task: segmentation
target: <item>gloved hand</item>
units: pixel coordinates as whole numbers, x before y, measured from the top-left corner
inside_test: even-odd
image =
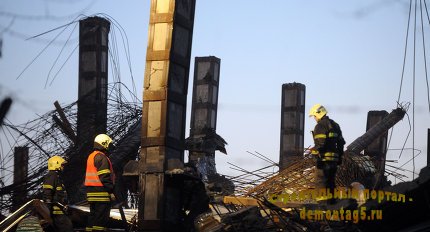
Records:
[[[309,155],[318,155],[318,151],[314,149],[316,148],[312,147],[307,149],[306,149],[304,153],[306,156]]]
[[[44,201],[49,210],[52,211],[52,209],[53,205],[51,200],[49,199],[45,199]]]
[[[64,205],[63,210],[64,213],[67,214],[68,214],[69,206],[68,205]]]
[[[116,198],[114,194],[112,193],[110,193],[110,197],[111,201],[116,201]]]

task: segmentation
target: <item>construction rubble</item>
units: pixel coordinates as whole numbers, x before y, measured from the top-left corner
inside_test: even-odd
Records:
[[[392,167],[386,159],[386,140],[387,132],[405,116],[408,107],[400,105],[391,112],[376,112],[378,117],[365,133],[347,146],[336,174],[336,190],[331,193],[324,189],[317,189],[315,184],[316,158],[303,151],[305,95],[305,85],[296,82],[283,85],[280,162],[275,162],[258,152],[247,152],[269,164],[256,170],[247,170],[237,164],[229,163],[240,175],[230,177],[216,171],[215,151],[227,154],[227,141],[216,132],[221,59],[213,56],[196,57],[189,138],[185,138],[187,99],[195,5],[196,0],[178,1],[151,0],[151,6],[143,97],[142,101],[121,82],[108,83],[109,32],[112,21],[98,17],[88,17],[80,21],[80,60],[79,89],[78,101],[68,104],[55,102],[51,111],[23,124],[14,125],[4,118],[13,100],[5,99],[0,106],[0,127],[4,132],[8,147],[5,152],[2,143],[0,187],[0,231],[53,231],[51,215],[42,198],[41,184],[47,169],[47,160],[54,155],[63,156],[67,161],[63,177],[70,205],[58,205],[72,220],[75,231],[84,231],[90,210],[83,184],[87,157],[93,146],[94,136],[104,132],[112,138],[116,147],[110,156],[116,180],[115,191],[116,200],[111,210],[108,228],[113,231],[255,232],[268,231],[352,231],[430,231],[430,167],[423,168],[418,177],[412,181],[393,184],[387,179],[388,174],[402,181],[406,176],[401,168]],[[365,152],[375,141],[384,140],[377,146],[378,153]],[[183,158],[188,151],[188,162]]]

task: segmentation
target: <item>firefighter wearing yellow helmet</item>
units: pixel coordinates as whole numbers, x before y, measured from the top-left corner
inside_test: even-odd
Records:
[[[111,205],[111,202],[116,200],[113,193],[115,181],[115,176],[111,162],[109,158],[109,152],[114,148],[112,139],[107,134],[98,134],[94,140],[94,150],[88,157],[87,161],[85,183],[87,195],[87,200],[90,205],[90,213],[87,224],[86,231],[107,231],[106,225],[108,224]]]
[[[316,184],[316,188],[324,188],[327,190],[331,191],[331,195],[334,196],[335,180],[337,170],[337,166],[341,163],[345,141],[342,135],[342,132],[339,125],[333,120],[328,117],[326,108],[320,104],[316,104],[310,109],[309,116],[314,118],[317,123],[312,134],[313,136],[315,146],[311,149],[313,154],[317,159]]]
[[[53,220],[53,226],[55,231],[73,231],[73,226],[71,221],[67,215],[65,215],[67,208],[67,195],[65,187],[61,176],[63,169],[64,165],[67,163],[65,159],[59,156],[53,156],[48,159],[48,173],[44,176],[43,183],[43,197],[44,201],[47,205],[50,210],[51,216]]]
[[[54,156],[48,159],[48,170],[57,171],[62,171],[63,169],[63,165],[67,162],[62,157],[58,156]]]

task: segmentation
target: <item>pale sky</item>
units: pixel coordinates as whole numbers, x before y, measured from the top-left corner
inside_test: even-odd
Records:
[[[268,164],[246,153],[257,151],[278,162],[280,145],[281,93],[282,84],[296,82],[306,85],[306,114],[313,104],[319,103],[326,106],[330,116],[340,124],[348,144],[365,132],[367,114],[368,110],[385,110],[389,112],[396,107],[402,73],[408,17],[409,0],[334,0],[326,1],[308,0],[198,0],[196,5],[188,98],[186,138],[189,132],[189,113],[191,106],[194,57],[212,55],[221,59],[221,63],[217,133],[227,141],[227,156],[217,152],[217,172],[233,175],[240,174],[231,170],[228,161],[249,170],[253,170]],[[53,77],[78,43],[78,26],[73,30],[76,23],[68,27],[58,38],[58,42],[46,46],[63,29],[54,31],[33,39],[28,38],[61,26],[83,17],[102,13],[116,21],[115,27],[110,26],[117,39],[122,81],[131,87],[131,78],[120,34],[121,26],[128,37],[133,76],[137,89],[137,96],[142,97],[149,15],[149,1],[134,0],[128,1],[100,0],[89,1],[55,0],[2,0],[0,4],[0,37],[3,41],[0,62],[0,100],[9,95],[14,101],[7,118],[16,124],[25,122],[54,109],[53,102],[57,100],[64,105],[77,100],[78,68],[78,52],[74,52],[53,81]],[[416,174],[426,164],[427,144],[427,130],[430,126],[426,76],[424,70],[421,23],[417,25],[416,36],[415,114],[413,114],[413,20],[409,34],[404,78],[400,103],[411,102],[408,113],[411,121],[415,119],[414,147],[422,152],[415,161]],[[396,125],[389,149],[402,148],[410,127],[407,116]],[[400,166],[412,157],[412,150],[407,150],[399,157],[399,151],[390,151],[386,159],[397,160]],[[311,131],[316,123],[306,116],[305,127],[305,147],[312,145]],[[425,41],[429,41],[429,22],[424,14]],[[19,76],[23,69],[46,47],[45,51]],[[406,143],[406,148],[412,148],[412,131]],[[412,171],[412,162],[404,167]],[[60,53],[70,34],[70,40]],[[426,45],[426,53],[430,54],[430,49]],[[58,55],[60,60],[55,64]]]

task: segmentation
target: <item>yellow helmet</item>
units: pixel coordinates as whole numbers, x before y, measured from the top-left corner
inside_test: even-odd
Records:
[[[63,165],[68,162],[60,156],[52,156],[52,157],[48,159],[48,170],[54,170],[52,171],[59,170],[63,170],[62,164]]]
[[[111,145],[112,147],[112,140],[108,135],[104,134],[100,134],[96,136],[94,140],[94,148],[95,148],[108,151],[110,147]]]
[[[319,104],[315,104],[310,110],[309,114],[310,118],[312,116],[316,117],[316,118],[318,121],[328,113],[324,106],[323,106]]]

